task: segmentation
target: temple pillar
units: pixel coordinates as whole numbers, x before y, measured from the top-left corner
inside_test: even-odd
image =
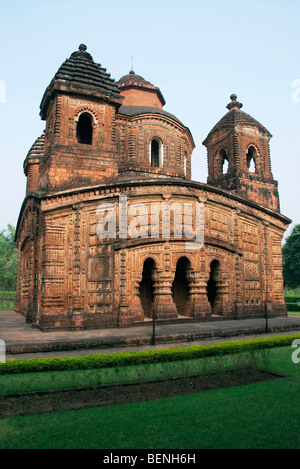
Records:
[[[169,272],[165,272],[153,271],[154,290],[153,311],[157,320],[168,319],[176,319],[178,316],[176,306],[174,303],[172,295],[172,279]]]
[[[184,311],[184,315],[190,317],[196,317],[201,318],[206,317],[210,317],[212,313],[211,311],[211,307],[209,303],[207,295],[206,288],[207,281],[202,276],[200,272],[195,272],[191,269],[187,269],[186,274],[187,279],[189,284],[189,298],[185,306]]]

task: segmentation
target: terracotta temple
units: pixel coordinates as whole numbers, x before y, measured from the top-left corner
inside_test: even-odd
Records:
[[[272,136],[266,128],[242,110],[235,94],[231,95],[226,113],[208,134],[203,143],[207,150],[208,173],[207,184],[191,180],[191,157],[195,144],[190,131],[176,116],[164,110],[165,100],[160,89],[132,70],[117,81],[87,52],[86,46],[82,44],[59,68],[45,92],[40,105],[40,116],[45,122],[45,131],[34,143],[26,156],[23,167],[27,182],[26,195],[21,208],[16,231],[18,251],[18,266],[16,311],[41,330],[72,330],[129,326],[151,320],[154,313],[157,321],[175,321],[186,317],[201,321],[225,319],[286,315],[283,287],[281,242],[284,233],[291,221],[280,213],[278,187],[271,170],[269,141]]]

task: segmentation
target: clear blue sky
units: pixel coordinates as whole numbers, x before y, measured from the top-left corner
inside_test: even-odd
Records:
[[[8,223],[16,225],[20,208],[24,197],[26,180],[23,171],[23,162],[31,145],[44,129],[45,123],[39,118],[39,105],[45,89],[61,64],[82,43],[86,44],[95,61],[107,68],[116,81],[130,70],[132,55],[134,71],[160,88],[166,100],[165,110],[175,114],[192,132],[196,146],[193,155],[192,179],[206,183],[207,173],[206,150],[202,143],[209,131],[226,112],[230,94],[236,93],[245,111],[262,123],[274,135],[270,143],[273,175],[279,184],[281,212],[293,220],[293,225],[300,223],[299,209],[300,197],[299,171],[300,165],[300,0],[218,0],[212,1],[192,0],[114,1],[90,0],[86,2],[75,0],[18,0],[2,3],[0,22],[1,55],[0,70],[0,154],[1,160],[0,193],[1,200],[0,229],[5,229]]]

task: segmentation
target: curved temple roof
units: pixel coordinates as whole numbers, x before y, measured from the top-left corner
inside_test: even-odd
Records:
[[[41,160],[44,155],[44,147],[45,135],[44,133],[39,137],[37,138],[33,144],[28,152],[23,164],[23,168],[26,175],[26,171],[29,160]]]
[[[147,81],[141,76],[137,74],[132,70],[128,74],[121,77],[119,81],[115,82],[120,90],[124,89],[133,88],[142,89],[155,92],[158,96],[163,106],[167,103],[166,102],[159,88],[155,86],[148,81]]]
[[[113,97],[118,96],[120,103],[121,101],[120,92],[115,80],[110,77],[110,73],[107,73],[106,68],[101,67],[101,64],[95,63],[91,55],[87,51],[87,47],[83,44],[81,44],[78,51],[72,53],[70,58],[66,59],[59,68],[45,92],[41,104],[41,117],[45,118],[47,108],[51,94],[55,88],[58,88],[69,85],[76,91],[85,93],[92,92],[100,92]]]
[[[227,130],[233,130],[237,127],[250,127],[258,129],[261,133],[266,134],[267,137],[271,138],[272,136],[268,130],[254,118],[241,110],[242,104],[236,101],[237,96],[233,93],[230,97],[232,101],[226,106],[229,110],[219,121],[213,128],[209,133],[206,138],[203,142],[204,146],[218,131]]]

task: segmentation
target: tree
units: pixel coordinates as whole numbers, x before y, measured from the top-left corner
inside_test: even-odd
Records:
[[[15,232],[15,228],[11,225],[8,224],[7,229],[0,231],[0,290],[12,291],[16,289],[17,261],[17,249],[16,245],[14,241]]]
[[[293,228],[293,229],[290,235],[286,239],[286,241],[282,249],[283,255],[283,272],[284,282],[285,286],[292,288],[296,288],[300,286],[300,223]]]

